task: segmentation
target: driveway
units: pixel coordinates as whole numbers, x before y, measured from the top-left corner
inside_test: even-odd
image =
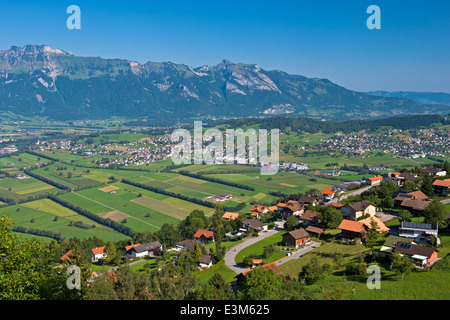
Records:
[[[247,268],[243,268],[236,264],[235,260],[236,256],[240,251],[249,246],[260,241],[277,233],[281,231],[280,229],[271,230],[259,232],[259,236],[250,238],[244,240],[240,243],[226,251],[224,258],[226,265],[231,269],[238,274],[249,269]]]
[[[309,244],[302,248],[295,251],[292,255],[288,256],[276,261],[276,265],[280,265],[288,261],[299,258],[306,253],[320,246],[321,244],[320,242],[312,241]]]
[[[337,203],[345,199],[350,196],[359,195],[364,192],[368,190],[373,186],[371,185],[369,185],[346,194],[340,194],[342,195],[338,198],[334,198],[328,202],[330,202]]]
[[[390,220],[398,217],[399,216],[383,213],[385,212],[376,212],[376,215],[383,223]]]

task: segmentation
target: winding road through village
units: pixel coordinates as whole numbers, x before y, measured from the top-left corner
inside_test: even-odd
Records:
[[[240,266],[236,263],[235,259],[238,253],[245,248],[284,230],[282,227],[282,221],[280,224],[276,225],[275,229],[270,230],[266,231],[260,232],[258,237],[250,238],[243,240],[242,242],[231,248],[226,252],[224,257],[225,263],[228,267],[238,274],[242,273],[244,271],[248,270],[248,268],[244,268]],[[300,257],[304,254],[316,248],[322,244],[318,242],[312,241],[307,245],[296,251],[292,254],[274,262],[278,265],[286,262]]]

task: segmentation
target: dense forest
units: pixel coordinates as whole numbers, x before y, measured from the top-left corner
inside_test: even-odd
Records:
[[[230,128],[239,128],[252,127],[257,125],[265,129],[279,129],[283,131],[290,127],[292,131],[304,131],[310,133],[324,132],[325,133],[335,133],[340,131],[345,133],[363,130],[376,130],[385,127],[391,127],[395,129],[405,130],[423,127],[428,127],[433,124],[450,125],[450,118],[439,115],[413,115],[407,116],[392,117],[383,119],[363,120],[331,121],[322,121],[303,117],[295,118],[281,116],[265,118],[249,118],[228,120],[222,123],[230,126]]]

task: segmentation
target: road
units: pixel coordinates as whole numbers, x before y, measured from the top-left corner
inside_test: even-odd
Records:
[[[245,248],[277,233],[283,231],[282,226],[283,222],[279,223],[278,221],[275,228],[277,229],[269,230],[266,232],[260,232],[258,237],[245,239],[245,240],[237,245],[229,249],[225,254],[224,260],[226,265],[231,269],[238,274],[244,271],[248,270],[248,268],[244,268],[236,264],[235,259],[238,253]],[[310,244],[294,252],[291,256],[287,256],[275,262],[278,266],[279,265],[286,262],[300,257],[304,254],[316,248],[322,244],[319,242],[311,241]]]
[[[364,187],[356,190],[350,193],[345,194],[341,194],[341,195],[338,200],[338,198],[333,198],[330,202],[336,203],[341,201],[345,199],[350,196],[359,195],[364,192],[368,190],[373,186],[371,185],[368,186]]]
[[[249,246],[264,239],[273,235],[281,231],[282,230],[278,229],[269,230],[265,232],[259,232],[259,236],[250,238],[244,240],[240,243],[226,251],[224,258],[226,265],[231,269],[238,274],[249,269],[247,268],[243,268],[236,264],[235,260],[236,256],[240,251]]]

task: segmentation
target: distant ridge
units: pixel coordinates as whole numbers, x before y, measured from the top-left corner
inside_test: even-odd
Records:
[[[412,100],[420,104],[441,104],[450,106],[450,93],[440,92],[423,92],[401,91],[395,91],[391,92],[385,91],[372,91],[366,93],[369,94],[384,97],[394,97]]]
[[[288,74],[282,71],[265,71],[255,64],[232,63],[226,59],[214,66],[191,67],[186,65],[167,62],[148,62],[143,64],[123,59],[105,59],[98,57],[79,57],[62,50],[43,45],[27,45],[23,47],[13,46],[7,50],[0,51],[0,112],[21,116],[39,116],[55,120],[100,119],[119,117],[166,122],[198,118],[207,119],[220,118],[281,115],[302,116],[320,119],[342,120],[360,118],[376,118],[406,114],[442,114],[448,111],[446,106],[421,104],[405,98],[375,96],[349,90],[328,80]]]

